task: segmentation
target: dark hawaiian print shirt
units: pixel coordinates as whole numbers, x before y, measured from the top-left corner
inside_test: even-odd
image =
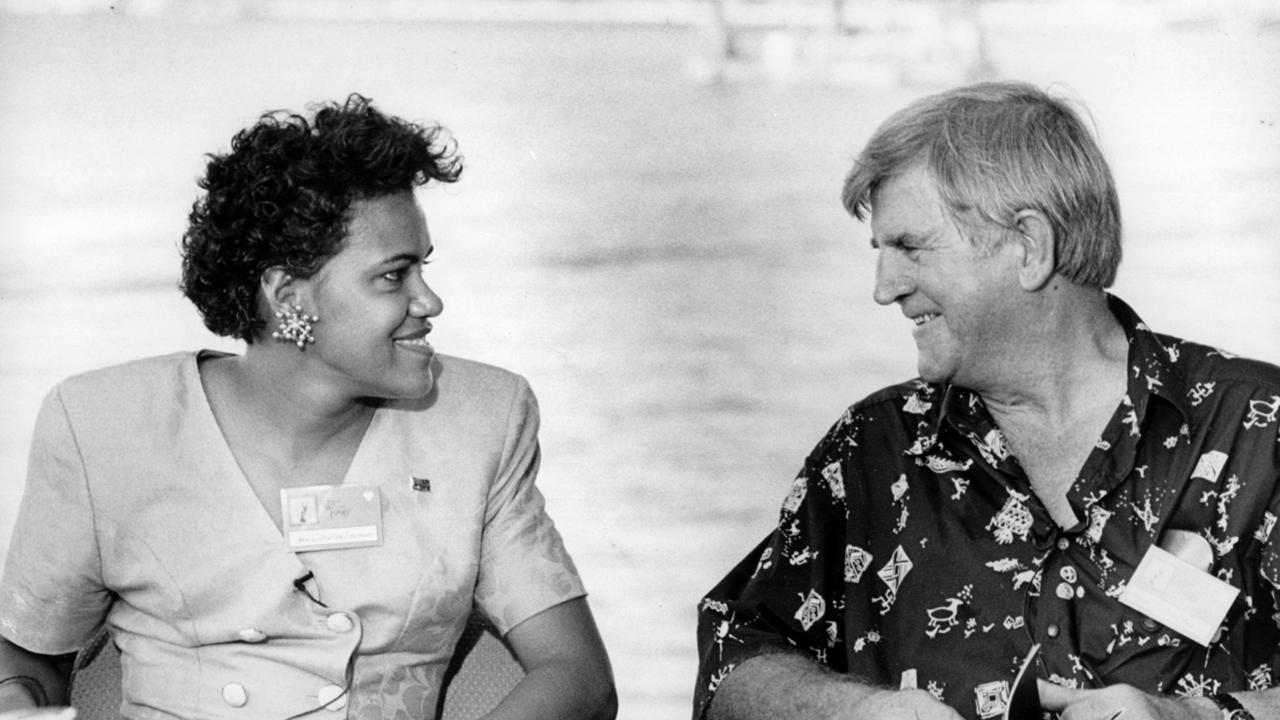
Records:
[[[700,665],[693,717],[701,719],[718,685],[738,663],[765,652],[802,651],[833,670],[878,684],[924,688],[969,719],[999,717],[1022,659],[1034,643],[1041,644],[1039,676],[1072,688],[1127,683],[1149,692],[1184,696],[1272,687],[1280,654],[1278,600],[1280,549],[1272,533],[1280,510],[1280,368],[1151,332],[1126,304],[1113,297],[1110,305],[1130,340],[1128,390],[1068,494],[1079,523],[1068,531],[1058,527],[1037,497],[979,396],[960,388],[912,382],[885,389],[850,407],[811,453],[782,505],[778,527],[699,604]],[[1187,538],[1203,548],[1203,570],[1241,590],[1206,647],[1121,602],[1127,583],[1150,548]]]

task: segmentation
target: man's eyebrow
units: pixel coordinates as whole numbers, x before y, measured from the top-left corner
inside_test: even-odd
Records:
[[[881,247],[892,248],[898,248],[908,245],[919,245],[922,239],[910,233],[903,232],[888,236],[884,238],[877,238],[874,236],[870,239],[872,249],[880,249]]]

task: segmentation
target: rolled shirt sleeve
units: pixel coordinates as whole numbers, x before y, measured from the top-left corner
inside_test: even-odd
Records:
[[[848,497],[837,450],[845,418],[829,433],[808,458],[782,505],[777,528],[722,580],[699,604],[697,637],[700,661],[694,704],[694,720],[704,717],[717,688],[736,666],[755,656],[780,652],[800,652],[837,672],[847,671],[843,615],[846,603],[844,577],[847,536]]]

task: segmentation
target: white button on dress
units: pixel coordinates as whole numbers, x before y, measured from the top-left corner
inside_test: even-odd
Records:
[[[317,694],[317,697],[320,704],[330,711],[336,711],[341,710],[347,705],[347,697],[342,687],[335,685],[327,685],[320,688]]]
[[[256,628],[247,628],[239,631],[237,634],[240,640],[247,643],[261,643],[267,639],[267,635],[262,631]]]
[[[329,629],[336,633],[345,633],[351,631],[355,626],[353,621],[346,613],[335,613],[328,616],[326,620],[326,624]]]
[[[225,685],[222,690],[222,696],[227,705],[238,708],[244,706],[248,700],[247,691],[243,685],[233,682]]]

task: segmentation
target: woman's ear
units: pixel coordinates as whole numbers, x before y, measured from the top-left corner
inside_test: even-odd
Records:
[[[1019,281],[1024,290],[1035,291],[1047,285],[1054,275],[1056,264],[1056,237],[1052,225],[1044,214],[1037,210],[1022,210],[1015,214],[1014,223],[1016,234],[1015,240],[1022,250],[1019,271]]]
[[[272,267],[261,273],[259,295],[263,315],[268,321],[268,331],[272,338],[293,343],[301,350],[307,345],[315,342],[311,325],[320,319],[314,313],[311,283],[306,279],[297,277],[280,267]]]
[[[284,307],[300,304],[298,279],[281,267],[273,266],[262,273],[260,280],[260,296],[265,304],[264,310],[269,317]]]

